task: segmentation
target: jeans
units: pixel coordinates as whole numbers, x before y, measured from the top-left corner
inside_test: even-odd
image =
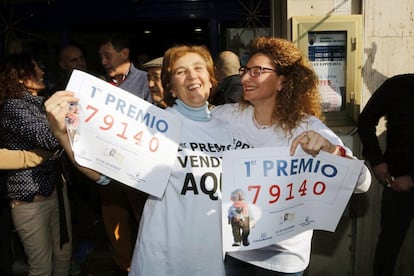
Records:
[[[71,242],[64,244],[61,249],[60,245],[59,218],[59,210],[57,196],[54,194],[49,197],[41,201],[20,203],[13,206],[11,210],[13,221],[15,228],[18,233],[23,245],[28,261],[30,275],[44,275],[65,276],[69,275],[72,248]],[[66,219],[68,227],[69,238],[71,239],[70,211],[66,191],[64,188],[64,195],[66,214]]]

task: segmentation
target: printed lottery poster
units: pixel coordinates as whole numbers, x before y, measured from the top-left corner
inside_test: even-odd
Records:
[[[172,114],[163,110],[132,94],[84,72],[78,70],[74,70],[67,86],[66,90],[73,91],[80,100],[78,104],[70,107],[71,111],[66,120],[67,128],[76,160],[81,165],[93,169],[113,179],[160,198],[165,190],[178,149],[178,144],[181,133],[181,122],[179,118]]]
[[[309,229],[334,231],[353,192],[363,165],[363,161],[345,158],[322,152],[315,158],[298,148],[294,156],[290,156],[288,146],[278,148],[258,148],[228,151],[223,154],[222,218],[223,248],[224,252],[256,249],[267,246]]]

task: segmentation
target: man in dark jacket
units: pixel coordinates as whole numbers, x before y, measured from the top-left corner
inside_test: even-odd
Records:
[[[385,81],[375,92],[371,97],[361,113],[358,122],[358,130],[363,146],[363,155],[370,164],[374,175],[380,183],[384,184],[381,212],[381,229],[377,244],[374,260],[374,275],[393,275],[394,269],[398,254],[414,215],[414,109],[414,74],[405,74],[392,77]],[[387,123],[385,150],[381,150],[376,133],[376,128],[380,118],[385,116]]]
[[[215,71],[218,84],[216,88],[212,94],[212,99],[209,99],[209,102],[214,105],[221,105],[227,103],[235,103],[241,98],[243,91],[241,80],[241,76],[239,75],[240,61],[238,56],[234,52],[230,51],[221,51],[217,56],[215,60]]]

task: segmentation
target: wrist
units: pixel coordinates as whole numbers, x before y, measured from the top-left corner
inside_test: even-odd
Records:
[[[68,139],[68,133],[65,128],[65,130],[59,130],[53,131],[53,133],[57,140],[62,141],[64,141],[67,137]]]

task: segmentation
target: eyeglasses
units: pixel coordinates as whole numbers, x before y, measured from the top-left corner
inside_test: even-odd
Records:
[[[247,73],[252,77],[258,77],[263,73],[270,72],[268,71],[276,72],[276,70],[271,68],[268,68],[260,66],[254,66],[250,67],[250,68],[246,66],[243,66],[239,68],[239,73],[242,77],[243,76]]]

